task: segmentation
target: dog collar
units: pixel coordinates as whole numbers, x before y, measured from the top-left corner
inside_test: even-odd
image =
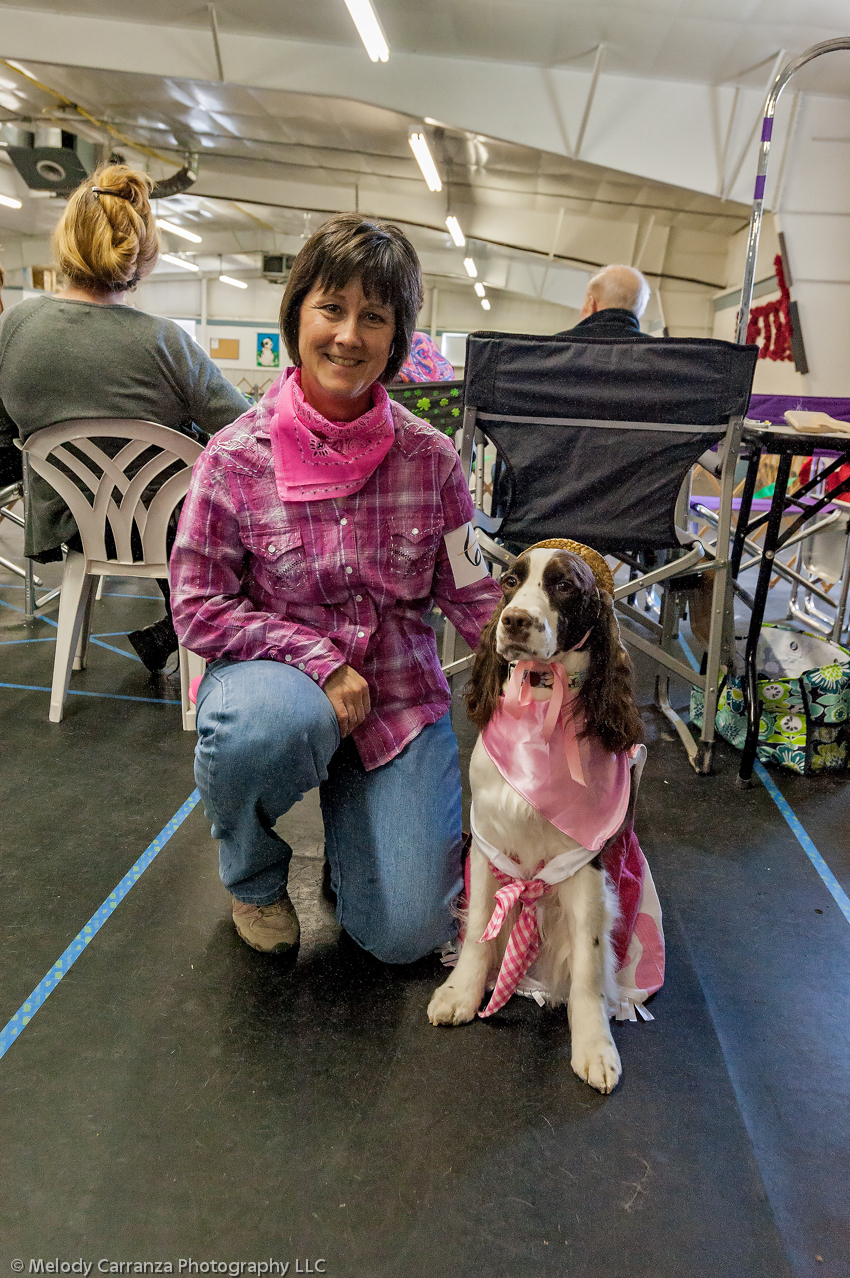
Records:
[[[553,688],[554,682],[554,677],[551,664],[545,670],[531,670],[525,671],[522,678],[523,682],[528,682],[531,687]],[[566,685],[571,691],[579,688],[585,680],[587,675],[585,670],[566,676]],[[517,663],[512,661],[509,665],[509,674],[512,675]]]

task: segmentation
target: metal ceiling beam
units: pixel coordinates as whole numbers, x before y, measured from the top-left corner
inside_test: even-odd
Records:
[[[552,103],[584,98],[588,83],[587,73],[572,66],[552,67],[543,81],[540,65],[443,55],[395,52],[387,65],[364,71],[360,50],[331,43],[219,30],[219,49],[229,80],[252,90],[284,90],[306,94],[315,93],[317,68],[338,97],[363,100],[419,120],[435,114],[450,125],[563,155],[567,151]],[[731,100],[733,90],[696,82],[676,82],[620,71],[597,80],[594,98],[610,92],[635,103],[635,109],[613,113],[604,131],[591,132],[586,118],[580,155],[606,167],[625,169],[648,178],[714,194],[718,180],[712,126],[712,94]],[[217,70],[210,41],[198,39],[198,28],[150,22],[132,24],[75,10],[73,14],[0,6],[0,45],[12,58],[91,68],[93,60],[105,70],[210,81]],[[760,96],[743,89],[744,98]]]
[[[225,78],[220,43],[217,17],[215,5],[212,3],[208,3],[207,8],[210,21],[210,25],[219,80],[224,84]]]
[[[477,235],[466,237],[469,244],[479,243],[488,245],[584,268],[600,269],[609,263],[571,255],[555,253],[551,254],[529,246]],[[265,208],[277,208],[281,210],[331,216],[339,212],[339,208],[309,206],[293,203],[283,203],[262,199],[241,200],[242,204],[248,203]],[[655,279],[688,283],[718,291],[726,286],[713,281],[670,273],[653,271],[649,272]],[[409,226],[446,235],[446,226],[394,216],[390,219],[402,226]],[[194,191],[198,197],[210,200],[225,200],[232,204],[232,197],[206,192]]]
[[[578,133],[574,153],[574,158],[579,159],[588,123],[605,55],[606,47],[605,43],[601,43],[597,46],[591,81]]]

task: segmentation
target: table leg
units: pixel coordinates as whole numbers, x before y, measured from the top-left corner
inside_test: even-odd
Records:
[[[750,452],[746,477],[736,524],[730,563],[730,569],[733,580],[738,576],[744,548],[748,522],[750,518],[753,497],[755,492],[758,473],[761,456],[761,448],[756,448]]]
[[[743,685],[744,706],[747,718],[747,733],[738,776],[739,783],[746,784],[751,778],[757,751],[761,709],[758,686],[757,651],[777,546],[779,541],[792,460],[791,453],[782,453],[780,457],[772,502],[766,529],[762,554],[746,646]]]

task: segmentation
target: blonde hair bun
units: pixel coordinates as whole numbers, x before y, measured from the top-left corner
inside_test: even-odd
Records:
[[[83,288],[101,292],[119,291],[133,286],[153,269],[159,253],[158,235],[149,196],[155,182],[146,174],[121,163],[102,167],[74,191],[53,234],[53,247],[58,267],[69,282]]]

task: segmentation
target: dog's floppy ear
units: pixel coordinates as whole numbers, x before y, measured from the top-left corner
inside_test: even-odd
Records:
[[[504,599],[498,606],[493,616],[484,629],[475,656],[472,672],[464,693],[468,717],[481,732],[498,708],[503,683],[508,674],[509,664],[496,650],[496,631],[504,604]]]
[[[611,596],[605,590],[599,589],[600,608],[586,645],[590,664],[579,694],[579,702],[586,726],[584,735],[596,735],[605,749],[618,753],[627,751],[643,740],[643,728],[633,694],[631,661],[622,642]]]

